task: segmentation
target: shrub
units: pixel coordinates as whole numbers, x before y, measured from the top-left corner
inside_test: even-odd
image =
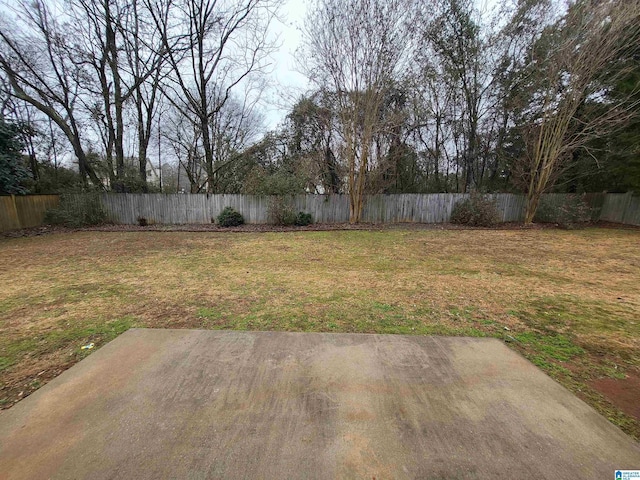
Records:
[[[271,224],[283,226],[290,226],[296,224],[297,217],[292,206],[282,196],[274,196],[269,199],[268,208],[268,217]]]
[[[542,197],[534,218],[534,222],[554,223],[562,228],[569,229],[581,228],[587,225],[592,219],[593,212],[582,196],[578,195],[565,195],[560,202],[551,197]]]
[[[450,219],[451,223],[472,226],[492,227],[499,222],[500,216],[495,202],[485,196],[476,193],[472,193],[468,198],[457,202],[453,209]]]
[[[231,207],[225,207],[219,215],[218,214],[217,220],[219,225],[224,227],[228,227],[237,226],[244,224],[244,219],[241,214]]]
[[[61,225],[73,228],[77,228],[85,226],[98,225],[106,222],[107,216],[104,210],[97,194],[85,194],[74,196],[61,196],[60,203],[57,208],[47,210],[45,214],[44,223],[52,225]]]
[[[310,213],[300,212],[296,215],[295,224],[297,226],[305,226],[309,225],[313,223],[312,215]]]
[[[557,216],[556,211],[556,207],[550,202],[543,197],[542,197],[539,203],[536,211],[534,217],[534,222],[539,223],[556,223]]]

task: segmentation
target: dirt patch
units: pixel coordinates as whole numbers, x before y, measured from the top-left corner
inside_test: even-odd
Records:
[[[617,223],[602,221],[597,222],[597,224],[599,228],[617,229],[621,229],[630,230],[640,231],[640,225],[621,224]]]
[[[608,378],[601,378],[591,382],[591,386],[603,395],[617,407],[624,412],[640,421],[640,376],[636,373],[627,373],[626,378],[622,379]]]
[[[23,362],[18,369],[11,369],[2,373],[2,384],[0,384],[0,409],[8,408],[29,395],[72,366],[78,361],[78,357],[66,351],[58,351],[51,354],[29,359]]]

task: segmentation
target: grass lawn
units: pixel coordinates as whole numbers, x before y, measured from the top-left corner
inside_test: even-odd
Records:
[[[5,409],[93,351],[79,348],[92,341],[99,347],[130,327],[232,329],[493,336],[504,340],[635,438],[640,438],[640,334],[640,230],[592,229],[579,231],[539,230],[405,230],[276,233],[82,232],[0,240],[0,263],[4,272],[0,296],[0,405]]]

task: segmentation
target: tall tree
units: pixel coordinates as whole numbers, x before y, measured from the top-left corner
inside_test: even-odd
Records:
[[[70,27],[63,22],[57,20],[43,0],[34,0],[28,3],[19,3],[16,11],[17,17],[17,25],[11,26],[5,20],[0,25],[0,67],[8,79],[15,97],[30,104],[52,120],[64,133],[72,147],[78,162],[80,173],[85,184],[89,178],[96,187],[102,188],[102,183],[88,161],[83,142],[83,124],[78,110],[83,86],[91,82],[91,78],[83,67],[76,62],[72,39],[67,36]]]
[[[162,41],[142,0],[131,0],[129,8],[125,17],[123,29],[125,54],[128,67],[129,77],[127,88],[131,95],[135,104],[139,175],[145,189],[147,188],[147,155],[151,139],[154,121],[158,108],[161,84],[168,73],[164,67],[167,53]]]
[[[83,97],[100,134],[105,152],[111,186],[117,190],[122,190],[125,172],[125,132],[127,128],[127,105],[133,102],[132,115],[137,138],[138,174],[145,190],[147,179],[147,152],[158,101],[160,81],[164,75],[163,66],[165,51],[148,11],[141,0],[72,0],[72,15],[76,22],[76,47],[78,56],[94,70],[98,81],[92,94]]]
[[[522,74],[521,94],[525,95],[520,121],[526,148],[520,164],[519,175],[527,195],[525,223],[532,222],[542,193],[549,189],[562,171],[570,165],[575,151],[587,145],[591,140],[615,129],[628,120],[636,104],[634,94],[640,86],[620,97],[611,97],[607,93],[618,81],[628,75],[632,65],[623,63],[630,46],[637,46],[640,36],[640,0],[609,0],[605,1],[579,0],[570,5],[565,15],[551,28],[546,28],[532,47]]]
[[[252,94],[253,82],[259,82],[268,65],[268,58],[276,43],[268,34],[268,28],[277,12],[281,0],[162,0],[158,2],[146,0],[151,12],[154,23],[161,36],[171,73],[164,88],[170,102],[187,118],[194,119],[199,131],[207,180],[214,180],[216,165],[216,128],[211,126],[236,89],[243,88],[248,95]],[[207,192],[213,192],[215,182],[207,181]]]
[[[350,223],[359,223],[362,212],[367,177],[373,153],[375,136],[386,126],[381,112],[388,90],[395,80],[402,76],[413,56],[412,27],[415,21],[415,3],[411,0],[317,0],[310,8],[305,22],[304,37],[304,55],[309,78],[320,87],[335,93],[340,121],[344,155],[347,167],[347,183],[350,202]]]
[[[458,93],[452,98],[457,99],[453,122],[457,123],[461,135],[457,136],[457,141],[462,171],[462,192],[468,191],[472,186],[481,183],[481,175],[475,170],[479,160],[480,142],[479,126],[480,120],[480,110],[484,92],[490,84],[482,78],[482,59],[481,55],[483,48],[479,24],[473,18],[473,2],[469,0],[444,0],[436,3],[440,11],[437,17],[429,24],[425,35],[434,57],[441,63],[440,70],[442,76],[437,80],[447,82]]]
[[[333,193],[339,193],[342,188],[341,169],[335,154],[336,121],[333,96],[324,91],[319,91],[307,97],[302,97],[293,107],[287,118],[287,125],[291,135],[290,144],[291,155],[305,162],[309,171],[310,180],[308,187],[310,192]]]
[[[164,117],[163,133],[175,152],[190,181],[192,193],[200,192],[204,190],[215,193],[236,193],[240,189],[235,185],[238,179],[229,179],[235,171],[233,163],[243,159],[237,154],[254,142],[261,127],[262,118],[241,100],[231,97],[225,104],[209,121],[209,131],[213,141],[215,163],[212,168],[208,168],[202,145],[202,132],[199,122],[194,122],[179,109],[170,105]]]

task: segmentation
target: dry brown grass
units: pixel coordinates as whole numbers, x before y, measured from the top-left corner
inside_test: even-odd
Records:
[[[90,341],[100,345],[132,326],[428,334],[484,335],[502,338],[635,437],[640,436],[639,419],[623,413],[624,406],[598,392],[590,382],[603,377],[622,379],[639,371],[640,354],[640,230],[590,229],[581,231],[539,230],[411,230],[277,233],[83,232],[0,240],[0,260],[5,276],[0,295],[0,403],[7,408],[88,353],[79,348]]]

